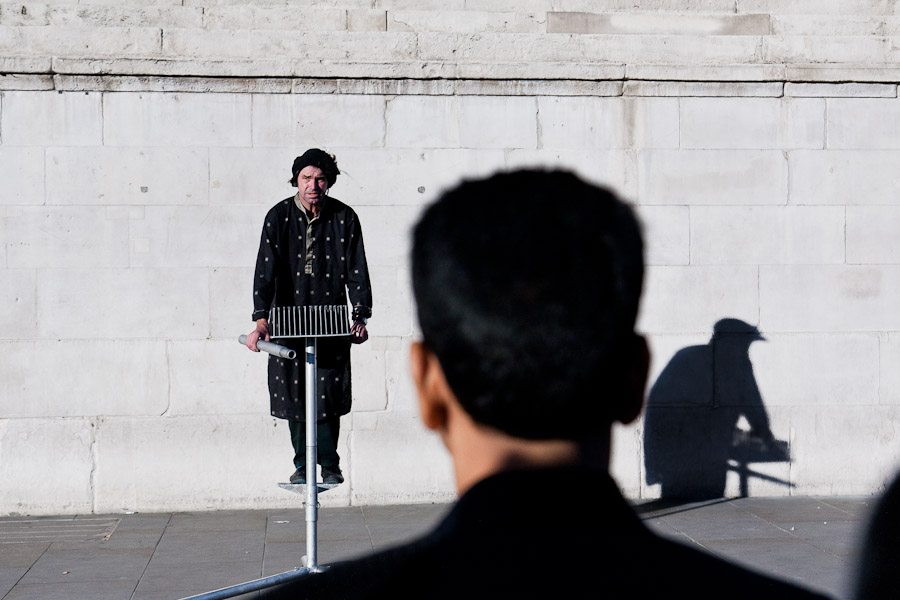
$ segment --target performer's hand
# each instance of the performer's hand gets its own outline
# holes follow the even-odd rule
[[[261,339],[266,342],[270,341],[270,336],[266,319],[259,319],[257,322],[257,328],[247,336],[246,344],[249,349],[255,352],[260,352],[257,346],[257,342]]]
[[[350,331],[350,339],[351,343],[360,344],[368,340],[368,333],[365,324],[360,320],[355,320]]]

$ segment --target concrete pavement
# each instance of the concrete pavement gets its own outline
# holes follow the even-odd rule
[[[9,517],[0,519],[0,599],[5,600],[91,599],[96,600],[172,600],[297,568],[305,551],[305,522],[303,508],[291,510],[225,511],[206,513],[139,514],[44,517]],[[636,509],[651,529],[749,566],[846,599],[857,552],[857,538],[874,503],[872,497],[781,497],[732,499],[666,506],[656,502],[637,504]],[[319,510],[319,563],[323,564],[367,553],[417,536],[433,527],[450,505],[397,505],[325,508]]]

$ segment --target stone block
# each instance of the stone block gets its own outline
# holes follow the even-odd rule
[[[690,263],[691,239],[690,208],[681,206],[636,206],[636,211],[643,227],[645,250],[644,262],[649,265],[686,265]]]
[[[301,28],[305,31],[325,32],[330,31],[345,31],[347,27],[347,10],[342,6],[337,7],[299,6],[290,5],[280,6],[252,7],[253,30],[294,30]],[[245,29],[241,26],[236,29]]]
[[[0,304],[5,308],[0,313],[0,339],[12,339],[17,340],[30,339],[34,337],[37,329],[37,297],[36,274],[34,270],[0,268]]]
[[[43,91],[54,89],[54,84],[52,76],[48,75],[37,75],[5,73],[0,74],[0,90]]]
[[[757,54],[764,63],[823,63],[866,64],[893,63],[891,38],[879,37],[812,35],[794,36],[784,36],[772,35],[763,37]]]
[[[820,99],[804,99],[786,100],[770,99],[698,99],[681,99],[680,106],[680,139],[682,148],[703,149],[740,149],[823,148],[825,143],[825,101]]]
[[[676,35],[699,36],[726,35],[766,35],[770,33],[770,17],[765,14],[720,14],[710,13],[702,14],[638,12],[626,13],[603,13],[593,12],[548,12],[546,16],[547,20],[547,33],[632,35]]]
[[[104,95],[103,108],[104,130],[104,146],[173,146],[177,147],[196,146],[250,146],[251,142],[250,96],[245,94],[214,94],[120,93]]]
[[[392,10],[387,13],[387,31],[422,32],[476,33],[482,32],[521,33],[542,33],[545,29],[545,18],[543,13],[486,11],[482,9],[457,11],[443,10]]]
[[[865,14],[846,13],[839,15],[805,14],[781,15],[771,15],[772,34],[782,36],[827,35],[852,36],[878,36],[886,34],[884,17]]]
[[[586,59],[561,61],[545,60],[538,62],[533,60],[517,61],[498,61],[484,62],[482,58],[456,63],[455,72],[457,77],[476,79],[484,78],[491,79],[547,79],[593,80],[601,83],[605,80],[622,80],[625,76],[626,68],[624,64],[591,61]],[[610,94],[604,91],[604,95],[619,95],[621,94]]]
[[[613,424],[609,472],[626,498],[636,498],[640,497],[642,478],[642,431],[639,421],[625,426],[618,423]]]
[[[268,95],[254,95],[252,112],[253,118],[253,147],[273,147],[377,147],[383,144],[385,133],[385,99],[379,96]]]
[[[209,332],[209,289],[206,269],[44,269],[37,272],[37,337],[42,338],[71,339],[87,338],[112,339],[151,338],[194,339],[207,337]]]
[[[119,5],[94,2],[89,5],[63,5],[59,4],[46,7],[48,25],[64,27],[101,28],[163,28],[194,28],[203,26],[204,13],[202,8],[178,6],[140,6],[130,2]]]
[[[551,36],[540,34],[518,33],[495,33],[491,32],[467,33],[421,32],[416,35],[419,42],[416,57],[423,60],[472,62],[484,61],[486,57],[492,57],[494,61],[505,63],[527,62],[531,63],[572,61],[579,62],[589,62],[591,57],[604,56],[604,62],[623,62],[623,52],[603,54],[598,52],[588,54],[583,47],[584,41],[575,36],[562,34]]]
[[[625,69],[625,77],[630,80],[689,82],[702,82],[706,83],[723,82],[776,82],[785,80],[785,66],[776,64],[756,64],[736,63],[724,65],[710,64],[705,65],[683,64],[658,64],[641,62],[627,65]]]
[[[855,99],[828,99],[827,127],[828,148],[841,149],[845,148],[864,149],[900,149],[900,103],[895,99]]]
[[[359,9],[352,9],[347,11],[347,29],[350,31],[387,31],[387,13],[383,10]]]
[[[897,448],[895,423],[900,416],[900,407],[894,406],[808,406],[794,407],[791,411],[791,452],[792,458],[791,477],[796,486],[792,493],[799,495],[843,495],[870,494],[878,490],[895,472],[900,460],[900,453]]]
[[[386,149],[335,149],[342,172],[335,186],[335,195],[352,206],[423,206],[433,200],[442,191],[459,183],[463,177],[481,177],[503,168],[505,163],[504,150],[500,149]]]
[[[455,94],[462,96],[470,95],[483,96],[572,96],[617,97],[622,95],[623,85],[621,81],[589,81],[567,80],[510,80],[488,79],[466,79],[456,81],[454,87]]]
[[[130,264],[134,267],[174,268],[187,267],[252,267],[255,263],[259,241],[258,237],[267,209],[262,206],[180,206],[174,207],[152,206],[146,208],[144,219],[132,222],[130,228],[131,249]]]
[[[252,288],[254,272],[253,265],[245,268],[212,268],[209,273],[210,297],[210,334],[213,338],[236,339],[240,334],[252,331],[255,323],[251,320],[253,292]]]
[[[469,96],[458,99],[459,135],[460,145],[466,148],[524,148],[533,149],[537,147],[537,103],[534,98],[499,96]]]
[[[766,339],[752,344],[749,351],[753,366],[753,372],[765,405],[791,407],[810,405],[820,406],[873,405],[878,403],[879,383],[879,341],[877,335],[820,333],[804,334],[769,334],[763,327],[762,334]]]
[[[296,194],[296,190],[288,182],[291,176],[291,167],[295,158],[305,150],[300,147],[292,148],[209,148],[209,198],[211,204],[220,206],[237,205],[249,205],[270,208],[279,201]],[[342,172],[334,188],[336,197],[342,198],[340,191],[345,187],[346,173],[346,166],[341,153],[336,153]]]
[[[784,87],[784,97],[834,98],[897,98],[897,84],[871,83],[803,83],[785,82]]]
[[[624,96],[670,97],[781,97],[783,93],[783,82],[719,82],[667,81],[626,81],[624,88]]]
[[[184,510],[256,509],[261,506],[278,507],[297,507],[297,497],[276,487],[276,482],[285,480],[289,474],[291,450],[286,422],[264,415],[223,415],[108,419],[101,423],[97,431],[96,502],[97,512],[119,512],[131,510],[141,512]],[[328,504],[333,496],[321,495],[321,503]]]
[[[11,268],[128,267],[128,229],[119,221],[106,219],[104,207],[25,207],[19,216],[7,219],[7,261]]]
[[[638,197],[641,204],[694,205],[782,205],[787,202],[788,182],[787,160],[780,150],[671,150],[641,150],[638,155]]]
[[[679,100],[672,98],[628,98],[625,102],[625,116],[627,125],[626,134],[626,142],[629,146],[642,149],[657,148],[679,148]]]
[[[408,10],[412,9],[427,10],[439,10],[460,11],[465,8],[465,0],[375,0],[375,8],[382,8],[392,10]]]
[[[422,206],[360,206],[356,209],[362,228],[368,265],[371,271],[374,267],[396,267],[408,265],[412,228],[418,220],[423,208]],[[386,280],[386,285],[392,285]]]
[[[451,97],[398,97],[390,99],[387,103],[385,113],[385,145],[390,148],[451,148],[458,147],[460,143],[459,120],[459,98]]]
[[[893,14],[896,9],[886,0],[798,0],[789,3],[785,3],[778,0],[740,0],[740,11],[752,13],[768,13],[774,15],[848,15],[867,14],[874,15]]]
[[[2,111],[0,115],[0,135],[4,145],[15,146],[89,146],[102,144],[103,126],[100,94],[11,91],[2,93]]]
[[[93,468],[92,459],[92,445],[94,424],[85,419],[0,419],[0,475],[5,483],[0,490],[0,514],[17,516],[89,513],[93,510],[92,485]]]
[[[788,161],[790,172],[790,203],[797,205],[831,205],[900,204],[896,191],[900,186],[900,152],[872,150],[843,150],[809,151],[800,150],[789,153]]]
[[[793,265],[789,266],[761,266],[759,276],[760,328],[772,332],[871,332],[900,330],[900,314],[895,307],[900,289],[900,265],[873,266]]]
[[[295,75],[295,61],[283,58],[249,60],[231,59],[209,59],[200,61],[188,58],[171,58],[143,59],[137,58],[95,59],[55,57],[52,60],[52,70],[56,73],[78,75],[150,76],[233,77],[290,77]],[[324,76],[333,76],[333,73],[322,74],[324,69],[319,62],[318,72]]]
[[[538,98],[538,124],[539,130],[538,147],[552,149],[622,148],[626,146],[625,102],[619,98],[543,98]]]
[[[840,83],[856,81],[872,82],[895,83],[899,80],[900,68],[888,64],[876,66],[867,66],[872,63],[865,63],[861,66],[841,64],[820,64],[792,65],[784,67],[785,80],[795,82],[827,82]]]
[[[353,404],[352,409],[354,413],[378,411],[384,411],[387,407],[387,389],[386,378],[385,349],[390,342],[394,342],[397,338],[378,337],[374,336],[370,326],[370,340],[364,344],[351,346]]]
[[[636,176],[637,172],[634,153],[627,150],[608,150],[574,149],[562,150],[545,148],[540,150],[512,150],[507,153],[506,170],[538,167],[568,170],[574,172],[585,180],[595,184],[612,188],[624,198],[629,199],[636,197]]]
[[[767,38],[758,36],[712,35],[708,36],[656,35],[599,35],[589,34],[576,36],[581,48],[582,59],[591,58],[612,62],[661,64],[704,65],[724,65],[760,62],[758,58],[760,40]],[[546,37],[552,40],[564,35]],[[578,43],[572,40],[568,43]]]
[[[49,341],[22,341],[2,343],[7,357],[0,368],[4,382],[0,399],[0,412],[9,418],[92,417],[97,416],[162,414],[167,409],[169,390],[166,347],[162,342],[152,341],[139,342],[106,340],[92,341]]]
[[[92,148],[48,148],[47,153],[47,167],[52,176],[47,178],[47,203],[58,205],[138,205],[196,205],[209,203],[209,160],[207,150],[202,148],[147,147],[135,148],[96,147]]]
[[[711,331],[714,323],[723,318],[736,318],[752,324],[759,322],[758,281],[758,268],[751,266],[689,266],[651,266],[646,270],[645,287],[637,328],[645,333],[683,333]]]
[[[137,57],[157,56],[160,52],[160,29],[156,27],[99,27],[54,25],[30,27],[0,25],[0,52],[7,54],[83,57],[87,58],[132,56]]]
[[[847,219],[846,243],[847,244],[847,264],[900,264],[900,240],[897,235],[900,230],[900,206],[853,206],[846,208]]]
[[[142,76],[129,75],[119,76],[84,75],[54,75],[53,80],[54,89],[68,91],[140,92],[197,93],[291,93],[292,85],[291,80],[281,79],[230,77],[188,77]]]
[[[0,205],[40,205],[45,203],[45,186],[44,149],[36,147],[22,147],[2,146],[0,150],[0,178],[4,183],[0,192]],[[1,109],[6,108],[5,103]]]
[[[691,207],[690,221],[691,241],[691,264],[839,264],[844,262],[844,234],[845,226],[844,209],[840,207],[796,207],[792,206],[774,207],[709,207]]]
[[[388,408],[392,411],[419,413],[418,397],[410,370],[410,351],[413,340],[422,338],[418,332],[411,337],[390,339],[391,344],[387,345],[384,351],[384,357],[387,375],[386,384],[388,403]]]
[[[47,73],[51,71],[52,57],[11,56],[0,57],[0,72],[7,73]]]
[[[220,29],[229,30],[250,30],[254,29],[254,16],[256,12],[252,6],[225,6],[217,5],[203,8],[203,24],[194,27],[200,27],[211,30],[216,30]]]
[[[880,349],[879,353],[880,361],[880,372],[879,403],[883,404],[900,405],[900,369],[896,369],[900,361],[900,334],[894,332],[890,333],[881,333],[880,338]]]
[[[372,413],[366,428],[357,428],[357,420],[354,414],[354,428],[350,433],[352,491],[352,504],[384,504],[449,501],[455,496],[455,486],[449,456],[437,435],[426,430],[415,412],[392,412]]]
[[[410,279],[408,271],[404,263],[408,263],[408,257],[404,257],[403,267],[371,265],[369,269],[372,283],[374,303],[372,323],[369,327],[370,335],[402,337],[411,335],[415,318]]]
[[[427,79],[341,79],[329,80],[309,79],[295,80],[293,93],[330,93],[334,94],[390,96],[397,95],[403,96],[416,95],[453,95],[457,87],[455,81],[449,80]]]
[[[49,24],[48,14],[54,7],[48,4],[3,2],[0,6],[0,25],[9,26],[44,26]]]
[[[169,383],[167,403],[156,415],[177,416],[220,415],[267,415],[270,411],[267,384],[267,355],[263,353],[254,353],[236,343],[239,333],[247,333],[253,328],[248,319],[242,330],[235,329],[229,339],[211,340],[188,340],[167,342],[166,349]]]

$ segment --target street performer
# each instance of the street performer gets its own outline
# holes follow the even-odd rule
[[[353,320],[350,337],[325,337],[317,339],[318,457],[324,483],[338,484],[343,482],[337,447],[341,417],[351,410],[350,343],[363,343],[368,337],[366,322],[371,315],[372,294],[360,223],[353,209],[327,194],[340,172],[334,156],[320,149],[310,149],[293,161],[290,183],[299,190],[295,195],[278,203],[267,214],[263,225],[253,284],[255,329],[247,337],[246,347],[258,353],[257,340],[270,341],[268,317],[271,307],[327,305],[346,305],[349,293]],[[297,361],[268,356],[268,381],[272,415],[288,421],[294,452],[294,470],[290,483],[306,484],[305,382],[302,339],[283,339],[278,342],[299,352]],[[315,465],[311,465],[310,479],[315,480]]]

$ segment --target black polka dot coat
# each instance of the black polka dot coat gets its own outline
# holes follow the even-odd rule
[[[372,294],[361,229],[357,215],[350,207],[336,199],[327,197],[318,216],[313,218],[291,197],[276,204],[267,214],[263,226],[254,278],[254,311],[251,319],[268,318],[269,308],[276,306],[346,305],[349,297],[354,316],[371,317]],[[350,342],[348,337],[317,338],[317,371],[318,419],[348,414],[351,406]],[[297,360],[289,360],[269,355],[268,378],[272,416],[302,422],[305,418],[304,339],[274,339],[274,341],[297,350]]]

